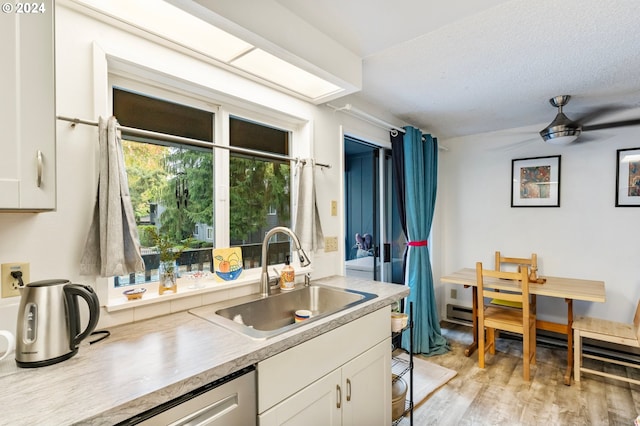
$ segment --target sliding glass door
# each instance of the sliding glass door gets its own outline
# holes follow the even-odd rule
[[[402,282],[401,261],[399,274],[396,270],[397,263],[392,260],[397,256],[398,247],[394,237],[394,223],[398,222],[393,200],[393,186],[391,168],[391,150],[348,136],[344,136],[345,179],[345,187],[345,275],[387,282]]]

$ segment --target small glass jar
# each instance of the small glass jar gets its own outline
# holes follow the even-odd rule
[[[159,269],[159,294],[161,295],[167,291],[177,292],[177,283],[178,265],[176,261],[164,261],[160,262]]]

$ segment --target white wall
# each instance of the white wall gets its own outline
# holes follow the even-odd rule
[[[491,264],[495,249],[518,257],[538,253],[541,274],[605,280],[607,292],[607,303],[575,302],[575,311],[621,321],[629,320],[640,293],[640,270],[637,220],[640,208],[615,208],[615,149],[639,146],[640,128],[611,129],[596,133],[606,139],[582,145],[554,147],[536,141],[508,151],[501,146],[537,136],[536,131],[547,123],[541,123],[527,133],[501,132],[441,141],[450,151],[440,152],[439,183],[432,247],[437,298],[443,318],[447,302],[470,305],[470,291],[458,287],[458,300],[449,299],[449,286],[439,285],[439,277],[463,267],[472,267],[478,259]],[[100,62],[94,67],[94,42],[108,53],[140,62],[165,74],[177,75],[186,83],[200,88],[203,95],[250,109],[268,109],[306,123],[303,133],[308,134],[308,146],[300,147],[300,152],[312,152],[317,161],[333,165],[317,174],[317,192],[324,235],[343,237],[342,132],[383,144],[388,143],[388,132],[323,106],[317,107],[258,85],[182,53],[66,9],[58,4],[56,15],[56,70],[58,114],[94,120],[105,112],[107,87],[96,89],[96,81],[101,81]],[[95,279],[78,275],[78,268],[95,198],[97,139],[97,129],[80,125],[72,130],[66,121],[58,123],[57,147],[58,181],[57,211],[44,213],[0,213],[0,263],[22,261],[31,262],[31,280],[66,278],[76,282],[94,285]],[[561,208],[510,208],[511,159],[562,154]],[[315,277],[341,274],[343,249],[334,253],[316,252],[314,259]],[[0,300],[0,329],[15,329],[18,298]],[[564,321],[564,301],[543,298],[539,304],[540,316],[546,319]],[[339,216],[330,216],[330,200],[338,200]],[[387,121],[383,111],[369,110]]]
[[[238,106],[264,114],[270,112],[279,117],[290,117],[301,124],[302,134],[307,136],[303,147],[295,147],[299,154],[311,154],[319,161],[333,166],[317,173],[317,193],[320,204],[320,216],[325,235],[341,237],[341,215],[330,217],[330,200],[342,200],[342,179],[340,126],[346,124],[364,136],[385,139],[386,132],[323,106],[314,106],[237,76],[188,55],[86,16],[57,3],[56,16],[56,68],[57,114],[96,121],[99,115],[110,114],[107,108],[108,88],[104,83],[106,64],[99,54],[94,60],[95,52],[141,64],[154,70],[154,74],[178,76],[185,86],[198,88],[201,95],[212,99],[214,103]],[[72,130],[68,122],[59,121],[57,128],[57,211],[42,213],[0,213],[0,262],[31,262],[31,281],[54,278],[65,278],[78,283],[97,285],[94,277],[79,276],[79,265],[94,203],[97,180],[97,128],[81,125]],[[341,273],[343,252],[326,253],[319,251],[313,255],[314,279]],[[0,329],[15,330],[18,298],[0,299]]]
[[[440,155],[439,190],[437,200],[435,263],[436,283],[439,277],[464,267],[475,267],[476,260],[492,266],[494,251],[499,250],[508,256],[527,257],[533,252],[538,254],[539,274],[544,275],[600,280],[605,281],[606,303],[574,302],[574,315],[586,314],[630,323],[640,292],[640,261],[639,228],[640,208],[615,208],[616,149],[639,147],[640,127],[611,129],[584,134],[598,139],[590,142],[561,147],[545,144],[537,136],[537,129],[544,127],[544,123],[538,126],[440,141],[450,149]],[[561,154],[560,208],[510,208],[511,159],[545,156]],[[470,290],[457,286],[439,284],[441,314],[444,318],[447,303],[471,306]],[[539,318],[565,322],[566,309],[564,300],[542,297],[538,302]],[[458,299],[450,299],[450,288],[457,288]],[[516,144],[532,138],[530,143]]]

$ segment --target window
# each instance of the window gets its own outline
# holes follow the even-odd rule
[[[123,132],[123,149],[133,207],[146,269],[144,273],[115,278],[115,287],[158,280],[159,258],[152,237],[154,231],[164,235],[181,255],[178,261],[181,271],[211,270],[211,250],[214,241],[206,230],[213,227],[213,150],[130,136]],[[213,113],[115,88],[113,94],[114,114],[124,126],[210,141],[213,139]]]
[[[157,281],[158,277],[159,258],[149,231],[158,232],[170,238],[174,249],[182,252],[179,261],[179,273],[212,269],[212,248],[216,246],[216,240],[229,242],[222,244],[242,247],[244,269],[255,268],[261,265],[261,244],[266,232],[276,226],[290,226],[291,196],[290,192],[291,169],[289,160],[285,159],[289,154],[290,132],[235,116],[229,116],[229,146],[253,150],[250,154],[231,151],[227,163],[222,163],[224,156],[216,159],[216,150],[127,135],[123,132],[123,145],[131,195],[146,268],[144,273],[114,278],[114,286],[121,286]],[[115,87],[113,91],[114,114],[122,126],[136,128],[213,142],[215,116],[213,112]],[[283,263],[291,248],[288,237],[277,235],[269,246],[269,264]],[[229,172],[228,204],[215,201],[214,166]],[[216,209],[228,209],[229,225],[227,229],[217,229],[214,222]]]
[[[291,203],[290,188],[290,179],[291,169],[289,161],[266,158],[258,155],[249,156],[232,152],[229,165],[230,181],[230,241],[232,246],[242,246],[245,268],[261,266],[261,244],[267,231],[276,226],[290,226],[290,207]],[[232,146],[288,156],[289,146],[289,133],[285,131],[235,117],[230,117],[230,146]],[[290,250],[289,238],[273,241],[269,247],[269,264],[283,263]],[[274,209],[278,214],[270,214]],[[283,238],[278,234],[275,238]]]

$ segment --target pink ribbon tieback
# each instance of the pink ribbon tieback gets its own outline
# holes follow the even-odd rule
[[[417,247],[422,246],[426,246],[428,245],[428,241],[427,240],[423,240],[421,241],[411,241],[407,243],[408,246],[412,246]]]

